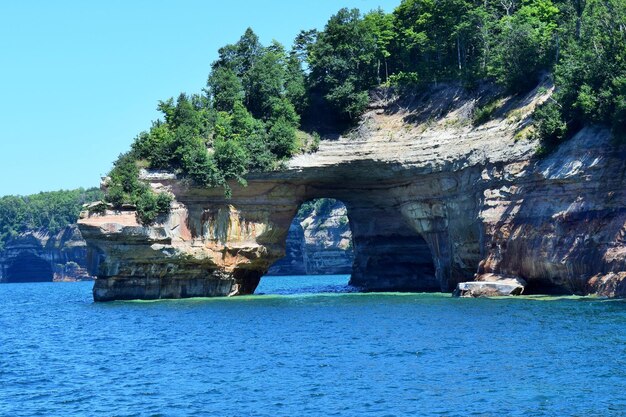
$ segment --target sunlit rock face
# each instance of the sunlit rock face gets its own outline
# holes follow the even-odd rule
[[[87,273],[87,247],[77,227],[73,224],[56,234],[51,234],[44,230],[26,232],[9,240],[5,246],[4,250],[0,252],[0,283],[42,282],[87,280],[94,279]]]
[[[519,277],[527,282],[525,293],[536,291],[625,295],[620,273],[626,270],[624,236],[626,217],[624,147],[612,144],[606,130],[587,128],[547,158],[534,156],[539,143],[526,137],[526,127],[534,107],[549,96],[550,90],[507,101],[490,122],[475,128],[468,122],[476,99],[459,88],[441,87],[405,102],[377,99],[354,133],[323,141],[318,153],[293,157],[285,171],[249,176],[247,188],[233,184],[232,198],[225,199],[222,190],[191,187],[169,175],[152,174],[146,178],[156,190],[172,192],[177,199],[171,214],[149,228],[138,224],[132,211],[92,215],[84,214],[78,225],[92,250],[94,262],[98,264],[94,296],[96,300],[235,295],[252,293],[261,277],[275,261],[284,256],[287,233],[300,204],[314,198],[336,198],[345,204],[352,234],[354,257],[351,284],[365,291],[453,291],[459,282],[471,281],[487,273]]]
[[[513,164],[482,172],[487,182],[510,177],[516,178],[486,189],[480,219],[484,223],[486,250],[479,268],[479,274],[491,273],[513,274],[524,278],[528,283],[525,293],[569,293],[582,294],[595,293],[608,296],[626,296],[626,282],[622,283],[626,269],[626,147],[614,145],[607,130],[586,128],[548,157],[531,163]]]
[[[347,209],[342,202],[334,200],[324,200],[326,205],[305,214],[298,213],[290,225],[286,239],[285,256],[274,263],[268,271],[269,275],[317,275],[350,274],[352,270],[354,256],[351,231],[347,215]]]

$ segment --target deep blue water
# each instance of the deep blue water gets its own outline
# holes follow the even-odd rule
[[[90,283],[0,284],[0,416],[503,416],[626,416],[626,302],[571,298],[452,299],[448,294],[363,294],[343,292],[347,277],[265,277],[258,291],[267,294],[227,299],[200,299],[146,302],[92,303]],[[305,294],[320,289],[322,294]]]

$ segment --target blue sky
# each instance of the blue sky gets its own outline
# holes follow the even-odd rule
[[[135,135],[150,126],[150,122],[158,117],[157,102],[182,92],[198,92],[204,87],[211,62],[216,58],[219,46],[236,41],[248,26],[252,27],[266,45],[274,38],[289,47],[300,29],[322,28],[329,17],[342,7],[356,7],[366,12],[379,6],[389,12],[399,4],[399,0],[244,1],[156,0],[44,1],[0,1],[0,195],[25,194],[69,188],[96,186],[118,155],[128,149]]]

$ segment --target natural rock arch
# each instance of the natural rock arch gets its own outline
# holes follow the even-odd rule
[[[6,272],[6,282],[11,283],[34,282],[53,282],[53,269],[49,262],[31,253],[21,253],[10,262]]]
[[[273,262],[266,275],[338,275],[351,274],[354,258],[353,242],[351,228],[347,215],[347,209],[344,203],[339,200],[323,198],[302,203],[288,229],[285,247],[285,257]]]
[[[247,176],[247,187],[232,183],[232,198],[226,198],[222,189],[195,187],[171,174],[147,173],[141,177],[156,190],[170,192],[177,198],[170,215],[160,223],[148,227],[138,224],[133,210],[85,214],[78,225],[89,246],[102,255],[94,288],[95,300],[166,298],[250,294],[271,264],[283,256],[289,225],[303,201],[325,197],[337,199],[346,203],[356,249],[352,281],[366,291],[408,290],[429,291],[452,291],[459,282],[482,278],[519,277],[536,286],[546,279],[570,292],[626,295],[626,261],[624,245],[626,206],[626,148],[612,144],[607,129],[585,128],[548,157],[536,158],[537,142],[519,139],[535,107],[550,97],[539,91],[509,100],[507,114],[519,114],[519,120],[500,117],[476,127],[467,120],[476,100],[463,92],[444,89],[424,96],[407,109],[393,103],[374,103],[354,134],[322,142],[317,153],[295,156],[284,170]],[[438,110],[432,123],[419,116],[434,104]]]

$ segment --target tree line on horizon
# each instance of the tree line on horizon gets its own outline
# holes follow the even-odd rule
[[[109,175],[107,201],[117,206],[127,203],[135,204],[141,222],[152,223],[158,215],[168,211],[171,200],[166,194],[155,194],[137,177],[141,168],[174,170],[183,177],[201,186],[223,187],[228,196],[231,179],[245,185],[245,174],[279,169],[282,162],[298,152],[315,150],[319,139],[314,130],[324,128],[324,123],[345,128],[356,121],[368,105],[370,89],[383,85],[391,86],[400,91],[415,91],[433,83],[456,82],[471,90],[484,81],[496,83],[507,95],[528,92],[545,72],[552,74],[556,87],[553,97],[536,111],[534,116],[537,132],[546,144],[555,146],[586,124],[601,124],[611,127],[616,137],[626,136],[626,0],[403,0],[393,12],[386,13],[380,9],[363,14],[357,9],[341,9],[329,19],[323,30],[302,30],[289,49],[275,41],[264,47],[252,29],[247,29],[237,42],[220,47],[217,60],[212,63],[205,89],[199,94],[182,94],[157,104],[163,116],[135,138],[130,151],[120,156]]]
[[[29,231],[43,231],[54,235],[77,221],[83,204],[92,202],[103,198],[103,194],[98,188],[80,189],[45,192],[24,196],[16,195],[9,195],[0,197],[0,251],[2,251],[9,240]]]

